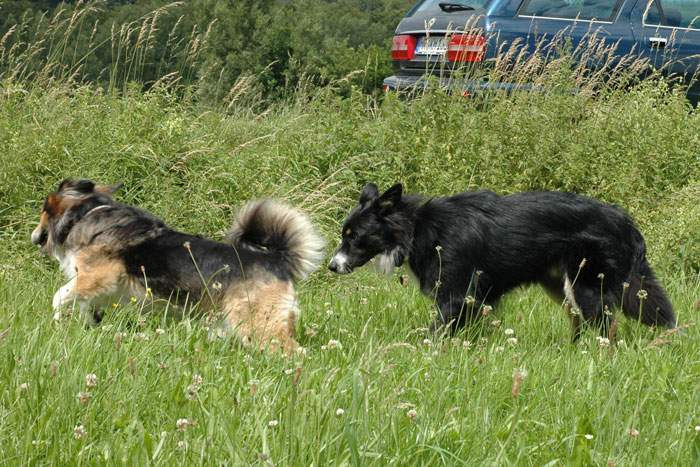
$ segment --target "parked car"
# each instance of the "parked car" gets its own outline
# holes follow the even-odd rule
[[[458,88],[466,94],[483,90],[528,88],[528,84],[458,78],[455,69],[486,65],[511,45],[519,43],[526,53],[532,53],[541,41],[564,36],[573,49],[593,36],[614,47],[616,56],[635,56],[648,59],[651,64],[665,74],[682,77],[689,84],[688,97],[696,103],[700,94],[700,86],[694,85],[694,76],[700,64],[700,0],[421,0],[406,15],[397,27],[392,46],[394,74],[384,80],[384,90],[409,89],[425,86],[427,76],[433,76],[443,87]],[[594,68],[601,64],[586,63]]]

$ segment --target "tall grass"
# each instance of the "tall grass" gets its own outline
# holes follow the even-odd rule
[[[78,1],[73,5],[62,3],[48,16],[46,12],[35,17],[26,13],[22,22],[11,27],[0,40],[0,81],[7,83],[29,83],[40,86],[71,83],[83,84],[87,81],[104,81],[108,91],[124,91],[130,83],[151,87],[154,83],[148,81],[147,76],[158,76],[160,82],[190,84],[201,78],[203,58],[214,23],[209,24],[205,30],[201,30],[195,25],[188,35],[181,34],[181,16],[173,25],[164,44],[156,43],[160,19],[171,12],[183,2],[174,2],[156,9],[135,20],[121,24],[101,25],[94,16],[98,9],[95,2]],[[108,69],[100,70],[95,77],[84,70],[87,62],[104,53],[112,55]],[[110,27],[111,31],[106,39],[100,39],[97,34],[99,28]]]
[[[114,28],[115,43],[125,45],[115,56],[114,86],[107,93],[79,78],[80,53],[70,68],[49,64],[26,66],[16,57],[35,49],[34,56],[68,56],[58,33],[39,47],[17,45],[3,68],[3,91],[0,95],[0,292],[0,457],[4,464],[86,464],[475,465],[691,465],[698,462],[700,419],[697,409],[699,335],[695,302],[700,295],[700,161],[698,154],[700,120],[679,92],[670,92],[663,81],[650,80],[597,92],[522,93],[469,100],[433,89],[410,100],[391,94],[378,99],[354,91],[342,99],[334,89],[303,89],[290,101],[251,108],[255,85],[244,79],[221,95],[229,96],[215,109],[181,97],[183,69],[163,68],[174,76],[144,91],[137,79],[150,61],[148,32],[159,23],[155,14],[128,29]],[[621,319],[618,346],[610,347],[587,331],[579,345],[569,344],[567,319],[559,306],[533,287],[513,292],[479,325],[451,339],[431,340],[424,329],[435,311],[431,300],[392,277],[389,281],[361,270],[344,278],[320,271],[300,287],[302,317],[297,336],[307,352],[290,358],[253,352],[232,338],[211,340],[203,321],[173,321],[158,313],[140,316],[133,306],[109,310],[101,328],[89,330],[70,312],[54,321],[50,296],[63,281],[54,262],[38,253],[27,241],[45,194],[66,176],[126,182],[119,199],[150,210],[174,227],[220,239],[238,205],[251,198],[270,195],[286,199],[308,211],[333,247],[339,224],[367,180],[385,186],[402,180],[410,191],[437,195],[484,187],[503,193],[529,189],[573,190],[619,204],[634,216],[649,243],[650,257],[677,310],[684,332],[660,333]],[[522,65],[548,76],[542,83],[586,83],[582,73],[562,57],[555,65]]]

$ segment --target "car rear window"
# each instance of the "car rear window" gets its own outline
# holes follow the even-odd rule
[[[547,17],[553,18],[608,21],[613,21],[619,8],[621,1],[599,0],[526,0],[520,10],[520,15],[526,16]]]
[[[649,7],[644,23],[651,25],[659,25],[672,27],[700,29],[700,2],[697,0],[654,0]]]
[[[429,10],[434,10],[441,11],[439,4],[442,3],[457,4],[461,5],[470,6],[476,9],[480,9],[485,7],[492,0],[424,0],[417,5],[413,11],[413,13]],[[468,11],[464,12],[468,14]]]

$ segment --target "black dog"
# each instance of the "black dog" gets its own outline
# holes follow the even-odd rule
[[[350,212],[342,227],[342,241],[329,266],[333,272],[348,273],[378,255],[379,268],[388,271],[407,260],[424,293],[435,296],[440,313],[432,329],[446,326],[452,332],[480,314],[483,305],[495,303],[502,295],[521,284],[538,283],[567,306],[572,323],[574,342],[580,335],[581,318],[600,327],[607,333],[614,307],[621,307],[624,314],[647,325],[676,327],[676,319],[671,305],[646,259],[644,239],[628,215],[617,207],[571,193],[553,192],[527,192],[503,196],[484,190],[440,198],[402,195],[402,184],[396,184],[381,195],[376,185],[368,184],[363,190],[357,207]]]

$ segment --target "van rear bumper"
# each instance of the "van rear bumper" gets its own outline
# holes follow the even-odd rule
[[[447,91],[472,94],[492,92],[500,92],[511,93],[516,91],[539,92],[543,92],[544,88],[530,84],[524,83],[510,83],[479,80],[471,80],[458,78],[417,75],[393,75],[383,79],[383,87],[385,91],[413,92],[427,89],[432,86],[437,86]]]

